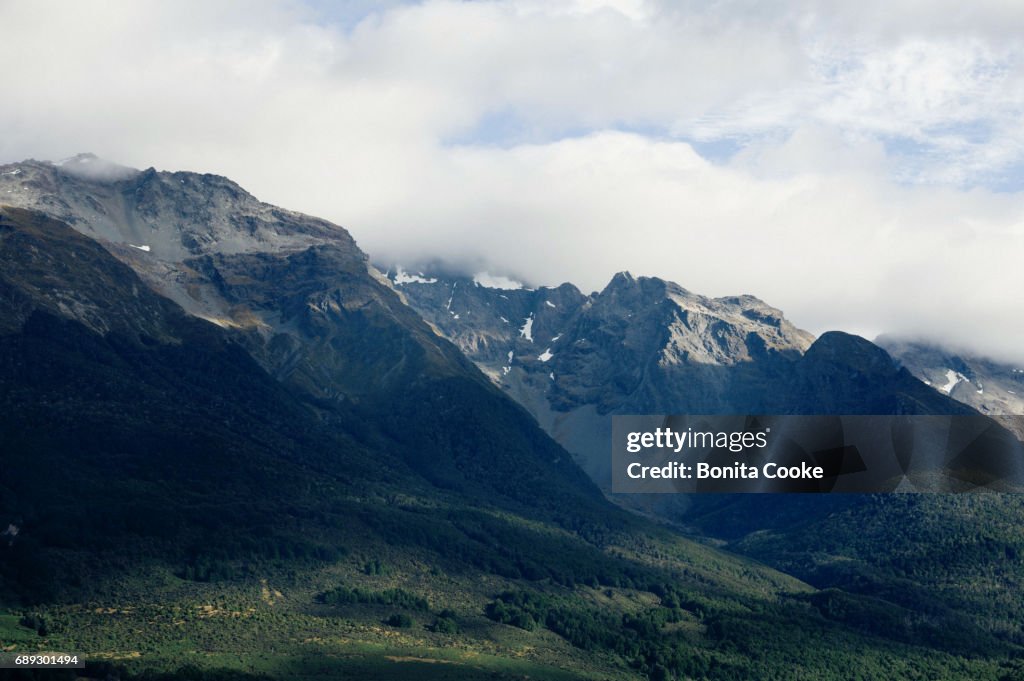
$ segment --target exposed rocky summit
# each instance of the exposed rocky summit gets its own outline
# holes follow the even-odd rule
[[[586,295],[568,282],[558,287],[505,289],[489,287],[469,277],[409,277],[398,267],[388,275],[413,306],[496,381],[512,390],[524,383],[542,387],[553,408],[563,411],[591,403],[603,414],[626,406],[638,408],[668,399],[663,391],[679,381],[689,384],[678,396],[691,395],[696,382],[707,396],[724,369],[759,360],[796,358],[810,345],[814,337],[790,324],[778,310],[749,295],[715,299],[694,294],[673,283],[650,277],[636,278],[626,272],[618,273],[603,291]],[[651,394],[651,382],[658,383],[658,396]]]
[[[67,223],[88,236],[131,247],[164,261],[182,261],[189,257],[214,252],[223,254],[294,249],[325,242],[355,246],[347,232],[325,221],[262,203],[224,176],[186,172],[159,172],[152,168],[141,170],[120,166],[85,153],[56,163],[29,161],[0,167],[0,203],[39,210]]]
[[[275,377],[295,383],[318,397],[353,397],[386,383],[464,372],[469,365],[455,349],[441,340],[408,309],[372,267],[347,231],[329,222],[260,202],[230,180],[216,175],[131,169],[83,153],[60,163],[29,161],[0,168],[0,195],[4,203],[41,211],[98,242],[141,276],[154,290],[179,304],[186,312],[236,332],[236,337]],[[415,353],[422,363],[405,363],[406,371],[378,365],[390,352]],[[383,329],[397,326],[413,338],[397,338]],[[359,361],[341,361],[359,351]],[[346,353],[331,351],[344,346]]]

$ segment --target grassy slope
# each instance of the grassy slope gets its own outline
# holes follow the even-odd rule
[[[559,599],[577,611],[621,615],[649,613],[660,609],[658,597],[642,589],[556,585],[547,580],[529,581],[451,565],[437,552],[382,542],[354,526],[347,535],[348,554],[337,562],[297,568],[286,561],[251,565],[249,575],[226,581],[202,582],[182,580],[174,571],[158,564],[89,587],[76,601],[27,609],[47,622],[48,636],[40,637],[4,618],[4,647],[20,651],[36,648],[87,651],[90,662],[106,661],[134,673],[174,670],[189,664],[285,678],[327,679],[343,674],[366,679],[515,678],[548,679],[643,679],[628,658],[599,649],[581,649],[543,627],[529,631],[492,621],[484,615],[485,606],[502,590],[519,589]],[[853,668],[865,679],[912,678],[998,678],[1000,667],[989,658],[970,659],[891,641],[825,618],[806,601],[816,593],[808,585],[744,559],[653,530],[643,541],[624,535],[604,549],[605,556],[627,556],[629,564],[654,566],[700,605],[684,612],[681,621],[664,625],[658,635],[703,665],[708,678],[849,678]],[[428,599],[429,611],[407,610],[414,626],[398,630],[382,621],[402,608],[378,605],[329,606],[317,602],[317,594],[341,584],[379,591],[396,587]],[[427,629],[444,607],[456,611],[460,632],[440,634]],[[522,520],[540,532],[562,536],[562,529]],[[380,574],[367,574],[366,565],[381,563]],[[564,552],[578,546],[578,541],[568,537]]]

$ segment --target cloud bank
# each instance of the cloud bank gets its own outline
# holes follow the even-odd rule
[[[0,3],[0,33],[3,43],[0,161],[61,158],[84,150],[133,166],[213,172],[229,176],[263,199],[346,225],[375,261],[413,266],[436,259],[536,284],[573,283],[597,290],[619,269],[667,278],[709,296],[750,292],[783,309],[794,322],[817,333],[834,327],[872,336],[883,332],[926,336],[1024,362],[1024,320],[1020,302],[1024,276],[1024,15],[1006,2],[759,2],[519,1],[330,4],[257,0],[253,2]]]

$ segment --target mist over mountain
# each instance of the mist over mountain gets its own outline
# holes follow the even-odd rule
[[[794,323],[817,334],[837,327],[871,339],[883,332],[951,338],[981,354],[1020,360],[1021,321],[1005,312],[1024,285],[1018,255],[1024,248],[1020,211],[1024,146],[1018,92],[1024,61],[1016,39],[1023,22],[1006,2],[989,1],[962,10],[947,0],[938,8],[909,0],[847,4],[817,0],[748,11],[746,6],[637,0],[462,3],[443,1],[326,4],[301,0],[261,0],[260,8],[185,0],[168,7],[119,1],[97,10],[41,2],[0,12],[5,42],[22,67],[8,69],[0,164],[32,156],[56,160],[86,149],[140,168],[197,169],[231,177],[265,200],[352,226],[363,249],[378,259],[405,263],[437,256],[549,286],[570,280],[588,292],[601,288],[618,271],[661,277],[713,297],[749,292],[783,308]],[[452,41],[450,35],[483,35],[483,40]]]
[[[999,361],[962,350],[950,349],[932,342],[883,335],[874,341],[884,348],[903,366],[921,380],[941,392],[972,406],[983,413],[994,415],[1024,415],[1024,366]]]

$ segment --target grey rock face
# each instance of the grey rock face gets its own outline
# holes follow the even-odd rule
[[[79,322],[92,331],[101,335],[116,332],[129,336],[174,343],[180,341],[174,322],[185,316],[177,306],[142,285],[128,267],[114,259],[98,244],[40,213],[0,206],[0,335],[17,333],[34,313],[39,311]]]
[[[560,442],[597,483],[607,489],[610,484],[610,413],[740,413],[765,403],[775,375],[794,363],[811,344],[814,337],[787,322],[780,311],[749,295],[715,299],[694,294],[671,282],[619,272],[602,291],[586,295],[570,284],[541,289],[500,289],[487,287],[468,277],[436,275],[409,275],[396,266],[388,275],[409,302],[427,320],[453,342],[493,380],[528,409],[554,438]]]
[[[970,408],[934,391],[900,368],[882,348],[853,335],[830,331],[818,340],[789,323],[780,311],[749,295],[710,299],[690,292],[671,282],[619,272],[602,291],[585,296],[568,283],[556,289],[503,290],[484,287],[467,278],[422,275],[407,277],[397,267],[391,277],[411,305],[535,416],[606,492],[610,487],[611,415],[647,413],[734,414],[757,413],[827,414],[970,413]],[[625,505],[648,504],[650,500],[623,497]],[[662,500],[658,503],[687,503],[684,499]]]
[[[387,276],[410,304],[443,335],[451,340],[488,375],[498,383],[509,376],[512,368],[528,366],[539,371],[546,360],[540,359],[569,325],[570,321],[588,300],[575,286],[568,283],[556,288],[526,289],[504,289],[485,286],[468,277],[439,275],[434,277],[410,276],[399,267],[388,271]]]
[[[656,408],[660,402],[678,404],[684,394],[664,395],[668,384],[689,383],[685,395],[692,395],[696,382],[705,396],[719,388],[716,368],[737,366],[757,360],[792,360],[808,348],[814,337],[787,322],[780,311],[751,296],[709,299],[662,280],[619,273],[602,292],[585,295],[569,283],[553,288],[507,290],[485,287],[466,277],[418,277],[410,282],[398,269],[388,275],[416,309],[498,383],[510,388],[523,381],[543,387],[552,408],[563,412],[584,405],[596,405],[601,414],[624,408]],[[720,407],[727,407],[730,398],[722,394]],[[699,403],[711,409],[706,399]]]
[[[215,252],[222,254],[296,249],[327,242],[353,242],[344,230],[318,219],[262,203],[225,177],[187,172],[158,172],[151,168],[142,171],[110,163],[87,153],[57,163],[30,161],[0,167],[0,203],[43,211],[91,237],[133,248],[161,260],[178,262],[192,256]]]

